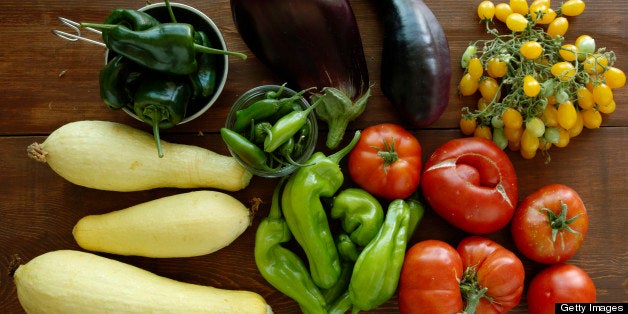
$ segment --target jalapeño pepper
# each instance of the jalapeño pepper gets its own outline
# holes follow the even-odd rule
[[[264,142],[264,151],[268,152],[272,152],[278,148],[298,132],[299,132],[301,128],[307,124],[307,118],[310,112],[317,107],[321,103],[317,101],[305,110],[296,110],[280,118],[272,127],[269,134]]]
[[[321,152],[316,153],[306,162],[307,166],[302,167],[292,174],[287,182],[282,195],[282,201],[285,219],[296,240],[303,248],[309,262],[311,275],[315,283],[320,287],[326,289],[331,288],[339,279],[341,271],[341,263],[328,222],[325,210],[321,201],[321,197],[332,197],[343,183],[344,177],[339,165],[340,160],[351,151],[359,139],[361,133],[357,131],[353,139],[349,145],[330,156],[326,156]]]
[[[143,77],[134,95],[134,104],[133,108],[136,115],[142,120],[152,126],[159,157],[163,157],[163,153],[160,141],[159,131],[160,129],[173,127],[181,121],[185,115],[187,104],[192,94],[191,88],[187,82],[180,77],[165,75],[161,75],[157,72]]]

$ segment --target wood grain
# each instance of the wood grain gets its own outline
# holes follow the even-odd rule
[[[98,191],[76,186],[62,179],[47,166],[27,158],[25,149],[30,143],[43,141],[48,134],[65,123],[78,120],[97,119],[121,122],[148,131],[148,127],[123,113],[106,109],[98,95],[98,72],[104,61],[104,49],[88,44],[63,41],[51,34],[51,30],[63,27],[56,19],[61,16],[80,21],[101,21],[113,9],[119,7],[140,8],[145,2],[140,0],[67,1],[5,0],[0,3],[0,111],[0,175],[0,309],[5,313],[22,313],[8,268],[16,254],[25,262],[45,252],[58,249],[79,249],[71,235],[72,226],[83,216],[111,211],[182,191],[174,189],[160,189],[129,193]],[[519,178],[521,199],[547,183],[567,184],[579,192],[589,211],[590,229],[582,248],[570,261],[586,270],[595,282],[599,302],[628,302],[628,252],[625,242],[628,217],[628,162],[625,156],[628,150],[628,87],[615,91],[616,112],[604,118],[603,126],[596,130],[586,130],[565,148],[552,148],[550,164],[540,157],[526,161],[515,152],[508,151]],[[157,259],[103,255],[132,264],[173,279],[224,288],[253,290],[264,296],[278,314],[299,312],[297,304],[270,286],[257,271],[253,257],[254,236],[258,223],[267,213],[275,180],[256,178],[246,189],[231,194],[246,204],[252,197],[260,197],[264,202],[249,229],[231,245],[211,255],[181,259]],[[239,36],[232,20],[228,0],[210,1],[189,0],[183,2],[199,9],[211,17],[224,34],[229,49],[242,51],[250,55],[247,61],[231,58],[229,77],[224,91],[216,104],[198,119],[165,131],[162,138],[169,141],[196,145],[227,154],[218,134],[231,105],[240,94],[257,85],[281,83],[248,49]],[[475,14],[478,1],[431,0],[426,2],[441,22],[448,37],[453,71],[449,108],[431,128],[411,130],[421,142],[425,158],[445,141],[462,136],[457,128],[460,108],[473,103],[474,99],[457,97],[456,84],[463,71],[458,67],[460,56],[470,41],[487,37]],[[598,47],[605,47],[617,53],[616,67],[628,70],[628,28],[625,23],[628,7],[621,1],[588,1],[585,14],[571,19],[567,42],[585,33],[595,38]],[[366,112],[349,126],[353,130],[383,122],[399,122],[399,117],[381,92],[379,75],[382,29],[380,18],[372,1],[351,0],[359,25],[374,91]],[[429,210],[412,240],[441,239],[454,245],[467,234],[450,226]],[[526,271],[526,284],[544,266],[523,258]],[[507,229],[488,236],[515,251]],[[372,313],[398,313],[396,296]],[[514,313],[527,313],[524,297]],[[321,122],[321,138],[325,137],[326,127]],[[319,149],[326,151],[321,142]]]

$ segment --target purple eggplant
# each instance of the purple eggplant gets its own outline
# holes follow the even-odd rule
[[[263,0],[231,0],[231,7],[234,21],[238,31],[250,50],[280,79],[296,90],[314,87],[319,91],[311,96],[313,102],[323,97],[322,103],[316,108],[317,117],[328,124],[329,131],[326,144],[330,148],[335,148],[341,141],[348,123],[356,118],[363,112],[370,94],[369,76],[360,35],[354,14],[348,0]]]
[[[380,11],[383,16],[384,34],[381,69],[381,87],[384,94],[398,111],[400,116],[414,127],[426,127],[432,124],[441,116],[448,104],[451,74],[450,57],[450,52],[447,39],[441,25],[427,5],[422,0],[379,0]]]

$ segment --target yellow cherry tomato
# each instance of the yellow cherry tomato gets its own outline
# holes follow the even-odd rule
[[[530,151],[536,151],[539,147],[540,143],[539,138],[530,132],[526,129],[525,131],[524,129],[521,139],[521,150]]]
[[[602,122],[602,117],[599,111],[594,109],[591,109],[587,110],[583,110],[582,113],[583,124],[585,128],[590,129],[595,129],[600,127]]]
[[[506,62],[501,60],[497,57],[493,57],[487,61],[487,73],[490,77],[495,78],[500,78],[507,74],[508,68],[508,66]]]
[[[540,83],[532,76],[527,74],[524,78],[523,83],[523,89],[525,94],[529,97],[534,97],[538,95],[540,93],[541,87]]]
[[[613,102],[613,93],[610,87],[604,83],[600,83],[594,87],[592,93],[594,102],[599,105],[602,106],[608,105],[612,100]]]
[[[611,101],[611,102],[606,105],[600,105],[598,108],[598,110],[602,113],[606,114],[610,114],[614,112],[616,109],[616,104],[614,100]]]
[[[608,58],[604,55],[596,53],[586,57],[583,64],[583,67],[586,72],[590,74],[595,75],[603,73],[605,68],[608,66]]]
[[[500,87],[498,82],[494,78],[490,77],[486,77],[480,81],[478,88],[483,98],[489,100],[499,100],[500,96]]]
[[[518,151],[520,151],[520,155],[525,159],[533,159],[536,155],[538,149],[532,150],[529,151],[522,148]]]
[[[562,45],[559,51],[559,54],[564,61],[570,61],[568,62],[574,61],[576,60],[578,51],[576,46],[572,44],[566,44]]]
[[[506,24],[508,29],[515,32],[521,32],[525,30],[528,25],[528,20],[522,14],[518,13],[512,13],[507,17]]]
[[[460,128],[463,134],[468,136],[473,134],[477,126],[477,119],[473,117],[474,118],[461,117],[460,122],[459,121]]]
[[[535,2],[530,5],[529,10],[530,15],[532,20],[539,24],[548,24],[553,21],[556,17],[556,12],[551,9],[550,6],[545,3],[539,2]]]
[[[530,60],[532,60],[538,58],[543,53],[543,49],[541,45],[541,44],[536,41],[529,41],[520,46],[520,53],[526,58]]]
[[[562,62],[558,62],[551,66],[550,70],[551,72],[554,76],[562,81],[568,81],[574,78],[576,74],[576,70],[573,64],[569,62],[564,61]]]
[[[523,16],[524,15],[528,14],[529,9],[528,4],[526,0],[510,0],[509,3],[511,8],[514,13],[517,13]]]
[[[519,151],[520,149],[520,140],[516,141],[508,141],[508,148],[512,151]]]
[[[469,96],[474,94],[478,89],[479,84],[479,80],[477,78],[473,78],[470,73],[465,73],[462,77],[459,83],[459,91],[461,95],[465,96]]]
[[[615,89],[620,88],[624,86],[626,82],[626,76],[624,72],[620,69],[615,67],[609,67],[604,73],[603,75],[605,79],[606,83],[611,89]]]
[[[569,23],[567,19],[564,17],[557,17],[550,23],[549,24],[546,32],[550,37],[554,38],[560,36],[564,36],[567,31],[569,27]]]
[[[596,46],[595,41],[591,36],[584,34],[586,35],[581,35],[576,39],[575,44],[578,50],[578,60],[580,61],[584,61],[586,57],[587,56],[594,53],[595,51]]]
[[[559,137],[558,141],[553,144],[558,147],[565,147],[569,144],[570,140],[570,135],[568,131],[562,128],[559,128]]]
[[[481,20],[489,20],[489,21],[493,19],[495,12],[495,6],[493,2],[491,1],[483,1],[478,5],[477,12],[478,15]]]
[[[595,103],[593,98],[593,94],[585,87],[579,87],[576,93],[578,106],[583,109],[591,109],[594,107]]]
[[[583,123],[583,117],[582,112],[585,110],[582,110],[578,112],[577,117],[576,124],[571,128],[567,130],[569,134],[570,138],[572,138],[578,136],[582,131],[584,126]]]
[[[526,131],[530,133],[532,135],[536,137],[542,137],[545,132],[545,125],[543,121],[540,118],[536,117],[532,117],[526,121],[525,126]]]
[[[469,62],[469,64],[466,72],[470,74],[472,78],[479,80],[483,74],[483,66],[479,58],[472,58]]]
[[[571,101],[567,101],[558,105],[558,112],[557,119],[560,126],[566,129],[570,129],[576,124],[577,116],[577,111],[575,107]]]
[[[478,125],[475,130],[473,134],[474,137],[478,137],[485,138],[489,140],[492,140],[492,134],[491,129],[489,126],[483,125]]]
[[[507,108],[502,114],[502,119],[504,123],[505,127],[512,129],[517,129],[521,128],[523,124],[523,120],[522,116],[520,112],[513,108]]]
[[[545,125],[549,127],[554,127],[558,126],[558,122],[557,118],[558,114],[557,108],[552,105],[548,104],[544,110],[544,111],[541,118]]]
[[[488,100],[482,97],[480,97],[477,102],[477,104],[478,110],[482,111],[487,110],[491,103],[491,100]]]
[[[561,5],[561,11],[563,15],[568,16],[577,16],[581,14],[584,10],[586,5],[585,4],[582,0],[568,0]]]
[[[513,13],[512,9],[508,3],[500,3],[495,6],[495,17],[500,21],[504,23],[506,22],[508,16]]]
[[[504,127],[503,130],[504,130],[504,134],[508,140],[509,142],[518,143],[519,143],[524,130],[523,127],[515,128]]]

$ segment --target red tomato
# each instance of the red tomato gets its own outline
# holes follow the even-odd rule
[[[359,141],[355,147],[350,153],[348,163],[350,175],[353,181],[365,190],[376,196],[389,200],[408,198],[417,188],[420,180],[422,151],[419,141],[410,133],[401,126],[395,124],[385,123],[368,127],[363,130]]]
[[[400,313],[461,313],[464,307],[465,313],[504,313],[518,305],[524,288],[525,271],[519,258],[513,253],[492,240],[477,236],[472,236],[462,240],[456,250],[447,243],[437,240],[426,240],[413,245],[407,252],[401,272],[398,295]]]
[[[566,261],[574,255],[580,247],[588,230],[588,215],[585,207],[577,192],[569,187],[558,184],[552,184],[543,187],[531,194],[522,201],[515,212],[511,224],[511,231],[514,242],[519,251],[527,257],[535,261],[548,264]]]
[[[592,303],[596,302],[596,289],[594,283],[586,272],[573,264],[557,263],[543,270],[533,277],[528,288],[527,295],[527,299],[529,312],[537,314],[554,313],[555,303]]]
[[[487,234],[503,228],[508,224],[514,213],[518,198],[518,184],[515,170],[508,156],[492,141],[476,137],[467,137],[451,140],[444,144],[435,151],[427,161],[422,175],[421,188],[424,197],[434,211],[451,224],[460,229],[473,234]]]

